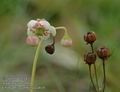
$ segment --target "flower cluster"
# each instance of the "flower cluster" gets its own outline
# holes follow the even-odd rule
[[[90,44],[91,48],[91,52],[88,52],[88,53],[84,55],[84,59],[85,63],[89,65],[89,68],[91,81],[96,92],[101,92],[101,90],[99,90],[100,88],[98,84],[97,74],[96,69],[96,64],[95,66],[96,60],[97,55],[101,60],[102,58],[103,64],[104,80],[103,78],[104,82],[103,80],[104,85],[103,83],[103,90],[102,88],[103,92],[104,92],[105,88],[106,75],[105,74],[105,60],[106,60],[110,57],[110,53],[109,49],[105,47],[101,47],[99,48],[95,51],[94,52],[93,44],[96,40],[96,36],[95,32],[88,32],[88,33],[84,35],[84,41],[88,44]],[[95,85],[92,78],[91,73],[91,67],[92,63],[94,65],[94,69],[95,73],[96,82],[97,88]]]
[[[50,54],[53,54],[55,50],[54,46],[55,42],[56,30],[59,29],[63,29],[65,32],[63,38],[61,40],[61,44],[65,46],[70,46],[72,45],[72,41],[69,35],[68,34],[67,29],[64,27],[55,27],[50,24],[47,20],[43,19],[39,19],[35,20],[30,20],[27,25],[28,29],[27,27],[27,34],[26,43],[32,46],[36,46],[40,43],[38,42],[49,39],[51,36],[53,40],[53,43],[45,47],[46,52]]]
[[[71,46],[72,44],[72,40],[68,34],[67,29],[64,27],[55,27],[50,24],[47,20],[43,19],[38,19],[36,20],[30,20],[27,25],[28,29],[27,27],[27,34],[26,43],[32,46],[37,46],[36,52],[35,55],[33,62],[33,64],[31,76],[30,88],[30,92],[34,92],[35,80],[35,75],[37,63],[39,53],[40,47],[42,42],[48,40],[46,39],[52,38],[53,41],[52,44],[50,44],[45,47],[45,51],[49,54],[53,54],[55,51],[55,42],[56,30],[60,30],[61,29],[65,31],[62,39],[61,40],[61,44],[64,46]]]

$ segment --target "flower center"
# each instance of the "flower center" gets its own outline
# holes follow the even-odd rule
[[[42,28],[37,28],[35,32],[35,35],[39,36],[43,36],[45,30]]]

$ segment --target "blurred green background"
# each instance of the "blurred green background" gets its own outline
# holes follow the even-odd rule
[[[49,55],[44,51],[44,47],[51,42],[49,41],[43,44],[41,53],[39,56],[39,60],[37,66],[36,83],[41,87],[46,87],[36,90],[36,92],[90,92],[89,88],[90,82],[88,68],[86,64],[84,63],[83,58],[84,53],[90,50],[86,44],[83,39],[83,35],[88,31],[95,31],[97,35],[97,40],[94,47],[96,48],[102,46],[108,46],[110,49],[112,54],[110,59],[106,63],[107,85],[106,92],[120,92],[120,61],[119,63],[120,57],[120,28],[120,0],[0,0],[0,81],[3,77],[11,75],[27,75],[29,78],[31,74],[32,63],[34,56],[35,48],[30,46],[26,44],[25,39],[26,41],[26,34],[27,24],[31,19],[44,18],[49,21],[52,25],[57,26],[66,26],[73,41],[73,46],[69,48],[62,47],[60,43],[60,39],[62,38],[63,34],[62,30],[57,31],[56,42],[56,51],[54,55]],[[0,87],[0,92],[29,92],[29,89],[22,89],[4,88]],[[99,75],[99,82],[102,83],[102,76],[103,78],[101,60],[97,59],[97,68]]]

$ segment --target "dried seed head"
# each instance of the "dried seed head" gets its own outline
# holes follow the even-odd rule
[[[96,54],[94,53],[88,52],[88,53],[84,55],[84,60],[86,63],[86,64],[90,65],[95,63],[96,59]]]
[[[93,32],[88,32],[85,36],[84,34],[84,39],[87,43],[91,44],[95,42],[96,40],[96,34]]]
[[[51,45],[49,45],[45,47],[46,52],[50,54],[53,54],[55,52],[55,48],[53,44]]]
[[[98,48],[97,51],[96,51],[99,58],[104,60],[109,58],[110,57],[110,53],[109,49],[105,47],[100,47],[102,48]]]

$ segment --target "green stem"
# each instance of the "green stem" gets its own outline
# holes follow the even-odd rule
[[[92,77],[91,70],[91,65],[89,65],[89,70],[91,82],[95,91],[96,92],[97,92],[94,82]]]
[[[95,74],[96,83],[98,92],[99,92],[99,87],[97,74],[96,68],[96,64],[94,64],[94,68]]]
[[[97,88],[98,92],[99,92],[99,87],[97,74],[96,65],[95,63],[94,66],[95,76]],[[94,52],[93,43],[90,44],[91,48],[93,54]]]
[[[92,51],[93,54],[94,52],[93,43],[90,44]]]
[[[105,60],[103,60],[103,71],[104,75],[103,84],[103,92],[105,91],[106,83],[106,79],[105,66]]]
[[[30,92],[34,92],[35,80],[35,76],[37,63],[38,58],[41,44],[42,41],[40,41],[37,47],[34,59],[32,69],[31,79],[30,88]]]

